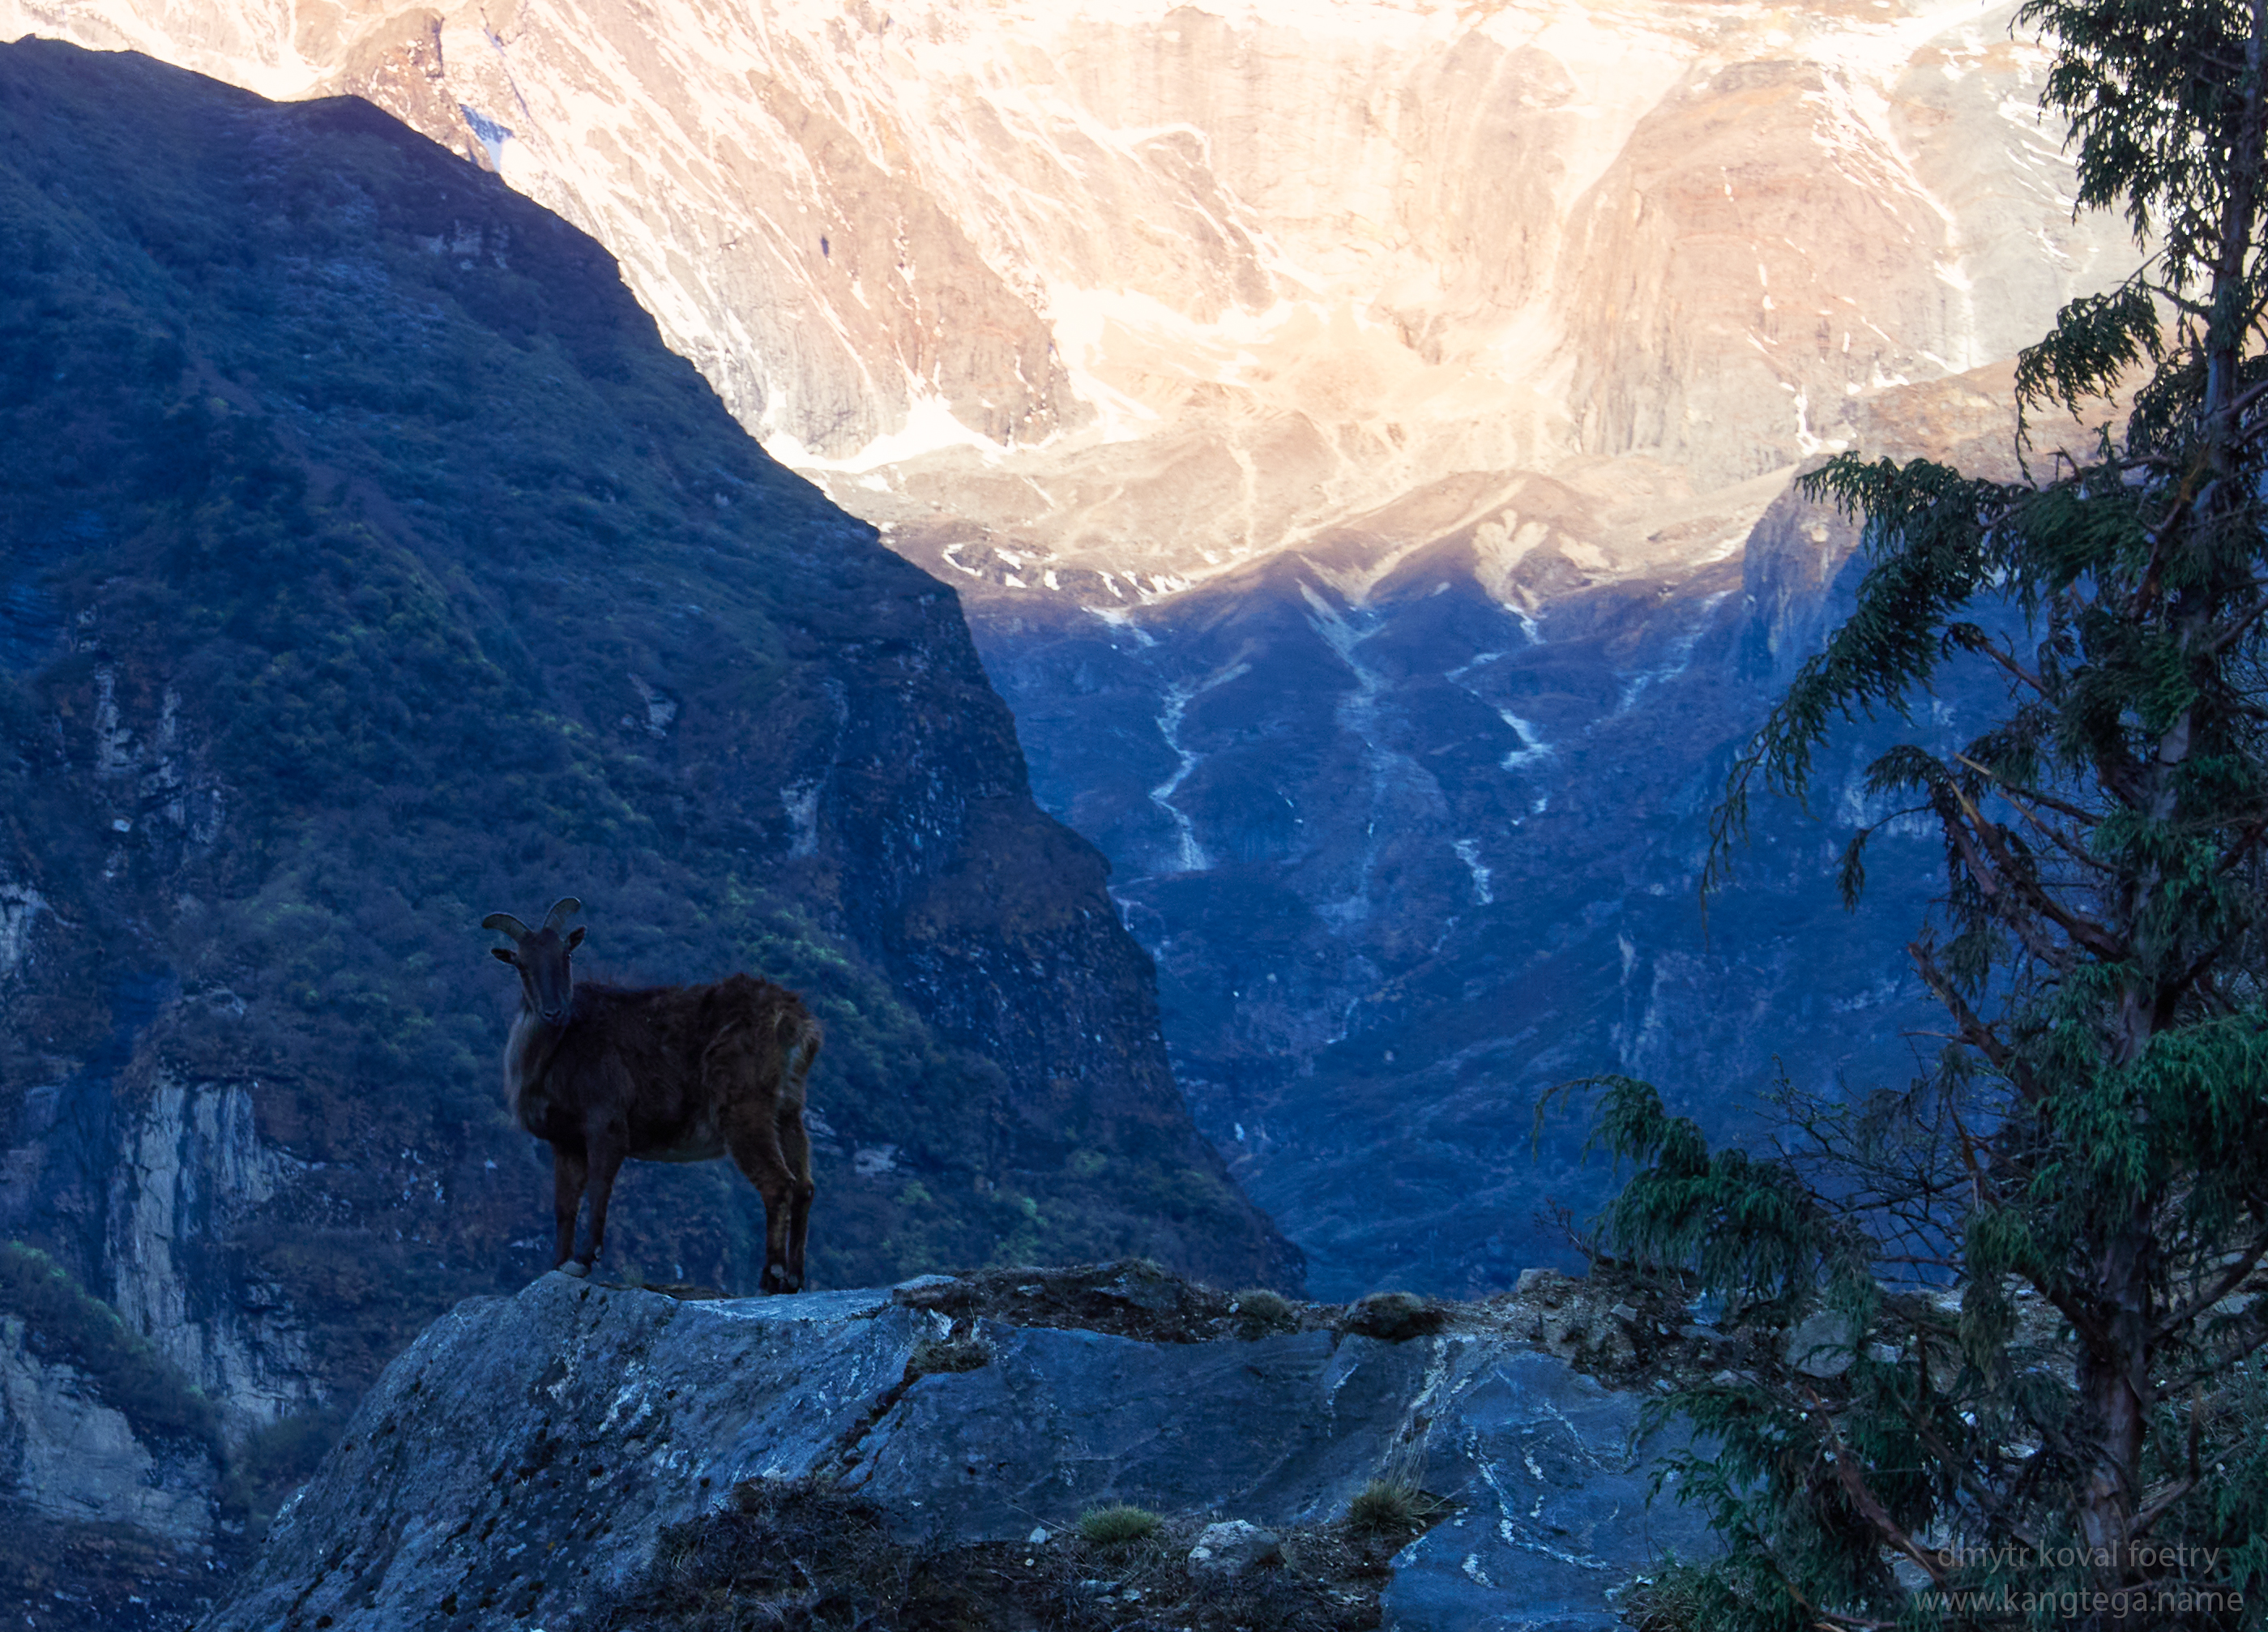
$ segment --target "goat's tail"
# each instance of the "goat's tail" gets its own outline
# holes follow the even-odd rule
[[[779,1013],[777,1033],[784,1068],[784,1080],[800,1099],[807,1076],[823,1041],[823,1031],[816,1019],[799,1001]]]

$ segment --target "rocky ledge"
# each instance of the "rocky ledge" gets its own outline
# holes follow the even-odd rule
[[[464,1301],[387,1368],[314,1479],[279,1514],[238,1596],[206,1625],[224,1629],[655,1626],[660,1600],[708,1591],[798,1599],[793,1624],[821,1624],[829,1564],[756,1570],[747,1560],[799,1533],[935,1569],[958,1551],[960,1570],[1079,1600],[1059,1625],[1145,1626],[1160,1594],[1127,1583],[1263,1571],[1276,1599],[1301,1592],[1346,1612],[1299,1624],[1602,1630],[1617,1623],[1609,1593],[1665,1550],[1701,1546],[1698,1524],[1672,1502],[1646,1505],[1650,1461],[1665,1447],[1638,1434],[1639,1399],[1563,1359],[1627,1353],[1627,1343],[1571,1350],[1566,1317],[1539,1320],[1530,1298],[1453,1307],[1390,1294],[1339,1310],[1193,1287],[1136,1260],[1106,1267],[924,1277],[897,1288],[729,1301],[686,1289],[612,1288],[549,1274],[515,1296]],[[1156,1511],[1166,1522],[1134,1544],[1097,1535],[1095,1510],[1120,1503]]]

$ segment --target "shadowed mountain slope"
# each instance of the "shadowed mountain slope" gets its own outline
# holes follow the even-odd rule
[[[934,1266],[1140,1252],[1224,1283],[1297,1282],[1298,1262],[1189,1124],[1165,1062],[1148,960],[1116,922],[1098,853],[1034,806],[1009,714],[985,681],[954,596],[762,453],[629,296],[608,254],[576,230],[357,99],[282,106],[146,60],[28,40],[0,50],[0,1231],[43,1247],[217,1404],[232,1441],[281,1419],[342,1408],[424,1321],[463,1294],[514,1285],[549,1262],[547,1163],[504,1116],[496,1064],[512,996],[477,921],[575,893],[586,903],[585,974],[661,981],[754,968],[806,991],[830,1034],[813,1085],[820,1195],[811,1239],[819,1283],[872,1282]],[[615,1271],[751,1286],[762,1210],[739,1176],[718,1164],[626,1171],[608,1253]]]

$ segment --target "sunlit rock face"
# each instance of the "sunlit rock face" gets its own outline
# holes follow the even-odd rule
[[[1692,891],[1729,753],[1829,623],[1855,540],[1786,491],[1800,463],[1846,444],[1904,453],[2006,449],[2007,361],[2072,295],[2106,285],[2136,258],[2116,222],[2074,222],[2059,130],[2035,108],[2045,54],[2010,33],[2014,9],[1869,0],[1817,4],[476,4],[429,10],[216,0],[0,0],[0,26],[140,49],[274,95],[363,94],[591,231],[742,423],[961,594],[994,680],[1014,709],[1041,799],[1107,850],[1121,905],[1160,964],[1169,1043],[1201,1122],[1312,1259],[1319,1294],[1397,1281],[1451,1291],[1492,1286],[1552,1246],[1541,1198],[1587,1194],[1561,1151],[1531,1165],[1528,1117],[1543,1085],[1594,1070],[1642,1070],[1721,1120],[1782,1068],[1800,1083],[1903,1079],[1916,1006],[1898,953],[1926,896],[1926,835],[1895,828],[1875,865],[1876,911],[1845,921],[1832,906],[1836,832],[1771,815],[1749,871],[1704,933]],[[1857,749],[1837,750],[1817,811],[1872,820]],[[1935,729],[1973,716],[1940,699]]]
[[[907,526],[937,513],[981,524],[1062,563],[1168,584],[1292,545],[1454,473],[1557,468],[1572,458],[1650,454],[1696,493],[1768,474],[1847,434],[1852,404],[1870,392],[2008,357],[2073,290],[2099,282],[2117,235],[2071,225],[2068,171],[2031,106],[2043,55],[2008,36],[2010,12],[1956,5],[1393,5],[1295,0],[1214,11],[1138,0],[1044,5],[476,4],[431,10],[367,4],[6,0],[8,26],[140,49],[271,94],[364,94],[594,232],[621,256],[632,287],[746,425],[790,462],[838,467],[843,497]]]

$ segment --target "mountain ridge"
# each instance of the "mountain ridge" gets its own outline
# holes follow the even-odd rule
[[[607,0],[567,6],[206,4],[188,11],[9,0],[0,26],[139,48],[276,94],[364,94],[608,240],[672,345],[697,364],[750,430],[930,565],[917,533],[939,513],[995,528],[1078,599],[1109,606],[1150,599],[1356,518],[1458,470],[1558,472],[1572,462],[1638,459],[1705,493],[1786,467],[1845,435],[1852,407],[1874,393],[2007,357],[2066,299],[2124,269],[2124,233],[2071,215],[2069,168],[2027,99],[2046,59],[2012,30],[2013,13],[1912,1],[1830,8],[1310,4],[1221,7],[1095,0],[1077,8],[852,7],[773,0],[745,14],[696,6],[644,21]]]

